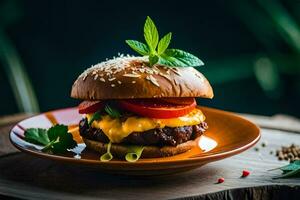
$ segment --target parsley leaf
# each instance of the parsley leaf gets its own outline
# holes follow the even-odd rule
[[[121,116],[120,112],[116,109],[112,107],[107,104],[106,105],[104,109],[107,113],[109,115],[114,118],[119,118]]]
[[[25,135],[25,139],[26,141],[31,143],[45,145],[49,143],[50,142],[48,137],[46,133],[47,133],[47,131],[46,129],[38,128],[30,128],[26,130],[24,134]]]
[[[68,127],[63,125],[59,125],[59,124],[54,126],[50,128],[49,128],[47,133],[50,141],[56,140],[57,138],[62,136],[63,135],[68,132]]]
[[[64,125],[56,125],[48,129],[34,128],[30,128],[25,131],[25,140],[32,143],[44,145],[44,147],[41,151],[47,152],[58,153],[62,153],[68,150],[68,149],[72,149],[76,147],[77,145],[76,141],[73,140],[73,136],[68,131],[68,127]]]
[[[152,19],[148,16],[145,23],[144,28],[144,37],[147,44],[134,40],[126,40],[126,43],[134,50],[140,54],[144,56],[148,56],[150,67],[158,63],[166,66],[173,67],[195,67],[205,65],[202,61],[194,55],[179,49],[168,49],[171,41],[172,36],[171,32],[167,34],[159,41],[159,35],[156,27]]]

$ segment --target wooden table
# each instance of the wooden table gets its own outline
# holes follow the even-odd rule
[[[101,198],[110,199],[171,199],[175,198],[196,199],[300,199],[300,178],[286,179],[272,179],[272,177],[281,173],[278,171],[271,172],[267,170],[287,164],[287,161],[278,161],[276,157],[269,153],[283,145],[289,145],[296,142],[300,145],[300,123],[297,119],[289,118],[282,116],[276,116],[272,118],[259,116],[245,115],[246,117],[266,128],[262,128],[262,138],[256,146],[260,149],[256,152],[253,148],[241,154],[223,160],[208,164],[195,170],[179,174],[174,175],[150,177],[138,177],[122,176],[103,174],[100,170],[71,165],[49,160],[38,158],[18,152],[9,142],[8,135],[10,129],[14,123],[25,116],[17,115],[9,118],[0,118],[0,198],[16,197],[30,199],[97,199]],[[249,170],[252,174],[246,178],[240,178],[242,170]],[[221,184],[216,184],[216,180],[220,177],[225,177],[225,182]],[[267,142],[266,148],[261,146],[262,142]]]

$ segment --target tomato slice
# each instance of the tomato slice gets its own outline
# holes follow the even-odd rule
[[[129,111],[146,117],[153,118],[165,119],[166,118],[174,118],[186,115],[190,112],[196,107],[196,103],[195,98],[190,104],[184,105],[180,105],[163,101],[159,99],[134,99],[130,100],[120,100],[119,103],[122,108]]]
[[[174,98],[170,97],[172,98],[161,98],[160,100],[173,104],[185,105],[189,105],[193,103],[194,103],[195,99],[196,98],[190,97],[184,97],[178,98]]]
[[[79,104],[78,109],[80,114],[95,113],[97,111],[102,109],[104,105],[101,101],[83,101],[83,102]]]

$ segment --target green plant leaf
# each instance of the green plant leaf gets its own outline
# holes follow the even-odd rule
[[[159,63],[167,66],[180,67],[195,67],[204,65],[204,63],[197,57],[189,53],[182,50],[176,49],[168,49],[160,56]]]
[[[297,160],[287,165],[280,168],[280,170],[285,171],[292,171],[300,169],[300,160]]]
[[[271,170],[278,170],[278,169],[282,170],[283,173],[280,176],[274,177],[274,179],[281,178],[295,177],[299,177],[300,175],[300,160],[297,160],[287,165],[274,169]]]
[[[34,143],[35,144],[39,144],[46,145],[50,142],[47,134],[47,130],[46,129],[38,128],[30,128],[26,130],[24,134],[25,138],[24,139],[28,142]]]
[[[67,149],[71,149],[76,147],[78,145],[77,144],[73,139],[73,138],[72,134],[68,133],[68,127],[64,125],[61,125],[57,124],[49,129],[47,132],[48,137],[50,141],[51,142],[47,144],[42,151],[50,151],[54,153],[61,153],[67,151]]]
[[[145,40],[149,47],[151,53],[155,52],[159,39],[159,35],[156,27],[154,23],[150,17],[148,15],[144,26],[144,36]]]
[[[56,140],[59,137],[63,135],[68,132],[68,127],[64,125],[60,125],[58,124],[56,125],[55,125],[49,129],[48,130],[48,136],[50,141]]]
[[[63,133],[63,134],[59,136],[59,142],[54,144],[53,147],[54,153],[59,152],[63,152],[67,150],[65,149],[72,149],[76,147],[77,145],[77,144],[73,139],[73,138],[72,134],[71,134],[67,132]],[[56,145],[58,145],[57,149],[56,146]]]
[[[172,37],[172,33],[171,32],[166,35],[159,41],[157,51],[159,56],[160,55],[161,55],[168,47],[170,43]]]
[[[146,56],[144,55],[149,55],[149,61],[150,67],[157,63],[167,66],[172,67],[195,67],[200,66],[205,64],[201,60],[192,54],[178,49],[168,49],[172,37],[172,33],[170,32],[167,34],[159,41],[159,35],[156,27],[154,23],[149,16],[148,16],[145,22],[144,29],[144,37],[147,45],[137,41],[133,40],[126,40],[126,42],[129,46],[140,54]]]
[[[35,93],[33,89],[32,84],[23,64],[21,58],[18,53],[14,45],[10,39],[6,34],[0,26],[0,59],[1,67],[3,66],[4,72],[6,73],[8,80],[11,85],[12,91],[15,97],[16,102],[18,107],[19,107],[19,111],[27,113],[38,113],[39,111],[38,101]],[[1,15],[0,20],[1,22]]]
[[[56,125],[48,129],[34,128],[30,128],[26,130],[24,135],[26,141],[37,144],[41,144],[45,147],[41,150],[44,152],[61,153],[67,151],[67,149],[72,149],[76,147],[77,145],[76,141],[73,140],[73,138],[72,134],[68,133],[68,127],[64,125]]]
[[[152,56],[151,54],[149,57],[149,62],[150,66],[152,66],[158,62],[159,58],[158,56],[154,55]]]
[[[138,53],[142,55],[149,55],[149,49],[147,45],[141,42],[134,40],[126,40],[126,43],[134,50]]]
[[[89,126],[94,122],[92,121],[98,120],[102,117],[101,116],[100,112],[95,112],[92,116],[88,122]]]
[[[119,118],[121,115],[119,111],[115,108],[114,108],[109,105],[107,103],[104,109],[111,117],[115,118]]]
[[[290,171],[288,171],[279,176],[275,177],[274,178],[274,179],[283,178],[296,177],[300,177],[300,167],[299,169]]]

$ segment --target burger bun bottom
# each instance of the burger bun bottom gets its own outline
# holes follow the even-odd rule
[[[194,140],[190,140],[186,142],[173,147],[174,146],[165,146],[161,147],[155,146],[145,146],[141,157],[144,158],[150,158],[167,157],[172,156],[186,152],[190,150],[197,145],[196,139]],[[103,154],[107,152],[107,145],[108,144],[97,141],[91,140],[84,138],[83,139],[84,143],[86,144],[87,148]],[[110,150],[113,155],[119,158],[124,158],[127,153],[127,147],[121,144],[112,144]]]

